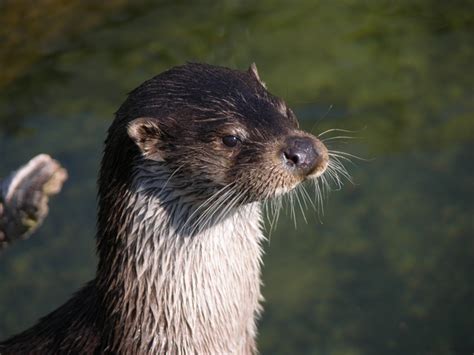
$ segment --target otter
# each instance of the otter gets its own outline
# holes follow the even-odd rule
[[[98,260],[96,277],[62,306],[42,319],[31,328],[1,343],[0,354],[54,354],[58,353],[105,354],[249,354],[256,353],[256,323],[261,312],[261,274],[263,233],[261,206],[263,202],[289,192],[306,180],[314,180],[321,176],[329,165],[329,154],[324,144],[314,136],[299,129],[297,118],[284,101],[268,92],[253,64],[247,72],[203,64],[189,63],[163,72],[132,91],[117,112],[106,139],[99,177],[97,233],[96,237]]]

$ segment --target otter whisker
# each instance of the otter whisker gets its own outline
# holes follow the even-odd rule
[[[269,215],[268,221],[269,219],[270,226],[269,235],[271,235],[273,230],[274,230],[274,226],[276,222],[277,208],[276,201],[274,200],[269,200],[264,202],[264,203],[266,206],[270,206],[271,210],[271,213],[267,213],[268,217]]]
[[[321,176],[321,189],[323,198],[326,198],[327,200],[328,195],[331,190],[328,180],[327,181],[326,176],[322,175],[324,176]],[[340,189],[342,185],[339,182],[338,188],[339,189]],[[336,176],[338,180],[339,181],[340,181],[338,177]]]
[[[239,201],[241,197],[247,193],[249,188],[246,189],[235,195],[235,191],[238,189],[236,183],[233,188],[221,196],[221,198],[217,201],[202,215],[198,224],[202,224],[206,228],[213,218],[218,221],[222,219]],[[222,208],[225,203],[227,203],[226,207]],[[220,212],[217,216],[215,215],[219,210]]]
[[[341,173],[343,172],[347,174],[348,174],[346,167],[344,165],[340,159],[340,157],[333,155],[331,155],[330,158],[329,162],[328,167],[330,166],[334,171],[337,171]]]
[[[299,184],[296,189],[298,194],[299,194],[305,209],[308,209],[308,204],[303,193],[303,184]]]
[[[270,225],[270,229],[269,234],[271,234],[278,221],[280,214],[280,213],[282,206],[282,197],[283,196],[279,195],[275,197],[272,197],[268,196],[264,201],[264,204],[268,205],[269,203],[271,207],[271,218],[269,218]],[[266,194],[270,196],[270,193]]]
[[[185,166],[185,164],[181,164],[183,165],[178,166],[168,178],[163,185],[160,191],[160,193],[164,191],[169,182],[178,171]]]
[[[302,192],[302,189],[303,185],[298,185],[298,187],[296,190],[296,198],[300,207],[301,213],[306,224],[308,224],[308,220],[306,218],[306,214],[305,216],[304,210],[308,208],[308,206],[304,198],[304,196]],[[302,203],[301,204],[301,199],[304,202]],[[304,203],[304,207],[303,209],[303,205]]]
[[[333,153],[330,153],[330,157],[334,157],[339,158],[348,162],[351,164],[355,165],[355,163],[349,158],[345,156]]]
[[[276,226],[276,225],[278,222],[281,206],[281,198],[277,196],[275,200],[271,200],[271,203],[273,208],[271,222],[270,227],[270,231],[273,231]]]
[[[275,200],[276,200],[276,196],[275,199],[269,198],[268,197],[262,201],[262,203],[265,213],[266,216],[268,216],[267,218],[270,225],[270,229],[269,234],[271,234],[275,220],[276,210],[277,206]]]
[[[276,218],[275,216],[276,222],[274,223],[277,223],[279,219],[281,212],[281,211],[283,207],[283,199],[281,195],[280,194],[277,198],[277,202]]]
[[[372,160],[374,159],[369,159],[363,158],[359,156],[345,152],[336,150],[328,150],[328,154],[331,156],[332,155],[338,154],[356,159],[357,160],[363,161],[367,162]]]
[[[238,202],[240,201],[241,197],[245,195],[249,190],[251,188],[247,188],[236,195],[234,195],[233,199],[230,200],[227,205],[220,213],[217,218],[218,220],[220,219],[233,209]]]
[[[294,203],[294,192],[290,192],[288,195],[288,196],[290,200],[290,208],[291,216],[294,222],[294,226],[296,230],[297,228],[297,223],[295,210]]]
[[[317,180],[314,180],[315,191],[315,195],[318,206],[318,216],[324,215],[324,208],[322,194],[320,186],[320,182],[319,179],[315,179]]]
[[[275,225],[278,222],[281,212],[283,205],[283,199],[281,195],[277,197],[276,204]]]
[[[210,205],[204,210],[197,220],[193,223],[193,227],[191,230],[191,235],[193,235],[195,231],[199,231],[207,228],[209,223],[216,212],[227,200],[229,196],[232,196],[236,187],[235,188],[235,183],[228,192],[221,192],[217,199]]]
[[[180,229],[184,231],[187,228],[189,223],[192,223],[193,217],[198,213],[204,208],[208,208],[205,206],[209,204],[215,199],[220,197],[220,195],[224,193],[226,189],[231,188],[232,188],[233,183],[229,183],[217,191],[208,198],[195,209],[183,224],[183,227]],[[194,228],[191,229],[194,230]]]
[[[343,183],[340,178],[337,172],[333,166],[333,162],[332,164],[331,162],[327,169],[325,175],[328,175],[332,182],[333,181],[336,185],[336,191],[340,190],[343,185]],[[330,190],[330,187],[324,175],[321,177],[325,179],[323,179],[326,183],[328,190]]]
[[[326,183],[324,186],[326,191],[340,191],[342,188],[343,184],[337,173],[331,171],[330,173],[329,170],[327,176],[328,174],[330,181],[331,181],[335,184],[335,188],[330,186],[328,181],[327,180],[325,181]]]
[[[357,130],[351,130],[335,128],[329,129],[317,135],[318,138],[323,136],[324,135],[328,134],[326,133],[335,132],[352,133],[356,133],[360,132],[366,128],[364,127],[363,129]]]
[[[297,201],[299,206],[304,220],[307,225],[307,221],[306,216],[304,212],[303,206],[302,204],[299,196],[300,188],[301,185],[299,185],[294,191],[294,193],[296,200]],[[296,223],[296,217],[295,219],[295,225]]]
[[[337,157],[332,157],[332,167],[334,170],[334,172],[336,172],[343,176],[345,178],[352,184],[354,184],[352,178],[347,171],[347,170]]]
[[[330,137],[322,139],[321,138],[321,142],[325,143],[325,145],[328,141],[339,140],[346,139],[351,140],[360,139],[360,137],[353,136],[349,136],[343,135],[342,136],[338,136]]]
[[[318,118],[316,118],[315,122],[311,128],[310,131],[312,134],[318,123],[326,117],[332,109],[333,107],[332,103],[328,108],[325,113]]]
[[[314,209],[315,210],[317,210],[317,208],[306,189],[304,185],[300,185],[302,186],[302,190],[304,194],[305,200],[307,199],[311,205]]]
[[[212,209],[211,213],[208,214],[207,220],[204,224],[208,223],[214,217],[217,212],[219,212],[219,213],[216,217],[217,220],[219,220],[224,216],[226,215],[229,210],[233,207],[234,203],[238,200],[241,195],[243,195],[243,192],[238,193],[240,194],[235,195],[236,188],[234,188],[234,189],[224,196],[222,198],[220,202],[215,204],[214,208]]]
[[[227,200],[228,196],[232,194],[233,187],[229,191],[221,192],[220,194],[216,194],[216,196],[200,214],[198,218],[194,221],[193,225],[192,234],[193,234],[196,228],[200,226],[202,227],[201,229],[206,228],[208,220],[222,204]]]

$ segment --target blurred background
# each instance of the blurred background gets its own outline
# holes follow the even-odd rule
[[[474,84],[474,2],[429,0],[371,1],[179,1],[69,0],[11,1],[0,1],[0,177],[39,153],[49,153],[68,169],[70,177],[61,194],[52,200],[50,214],[42,228],[30,240],[16,243],[0,255],[0,339],[22,330],[59,305],[94,275],[96,260],[94,249],[96,177],[107,127],[128,92],[143,81],[172,66],[191,60],[245,69],[255,60],[261,76],[272,92],[284,98],[295,111],[304,128],[316,134],[331,128],[354,129],[357,139],[344,142],[334,141],[332,147],[370,159],[346,165],[355,182],[329,194],[323,214],[306,210],[307,224],[299,213],[296,229],[289,215],[282,216],[266,247],[264,274],[265,311],[260,325],[259,348],[263,354],[473,354],[474,350]]]

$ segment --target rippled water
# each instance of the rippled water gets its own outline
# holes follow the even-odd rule
[[[103,5],[90,2],[49,0],[36,7],[17,0],[0,3],[0,177],[40,152],[49,153],[63,163],[71,175],[62,193],[52,201],[50,215],[41,230],[27,241],[17,243],[0,256],[0,339],[20,330],[59,305],[94,274],[96,261],[94,249],[96,175],[106,130],[126,94],[143,81],[172,66],[193,60],[244,69],[254,60],[264,81],[272,92],[286,99],[306,129],[318,133],[330,128],[350,129],[355,139],[334,146],[368,159],[347,165],[355,182],[331,193],[320,216],[313,210],[306,211],[307,224],[298,211],[297,230],[289,216],[283,216],[266,249],[264,276],[265,311],[260,327],[259,347],[263,353],[360,354],[470,354],[474,349],[474,210],[472,201],[474,189],[474,7],[472,2],[404,1],[295,1],[227,1],[219,2],[151,1],[129,2],[113,0]]]

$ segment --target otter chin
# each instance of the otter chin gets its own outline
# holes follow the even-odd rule
[[[97,252],[99,259],[96,276],[65,304],[42,319],[30,329],[0,343],[0,354],[37,353],[190,354],[256,354],[256,323],[261,312],[261,262],[263,241],[261,203],[291,191],[305,180],[318,179],[330,165],[328,151],[322,142],[314,136],[299,129],[297,118],[284,101],[268,92],[254,64],[245,72],[203,64],[192,63],[173,68],[147,81],[131,92],[117,112],[116,117],[108,131],[98,182]]]

